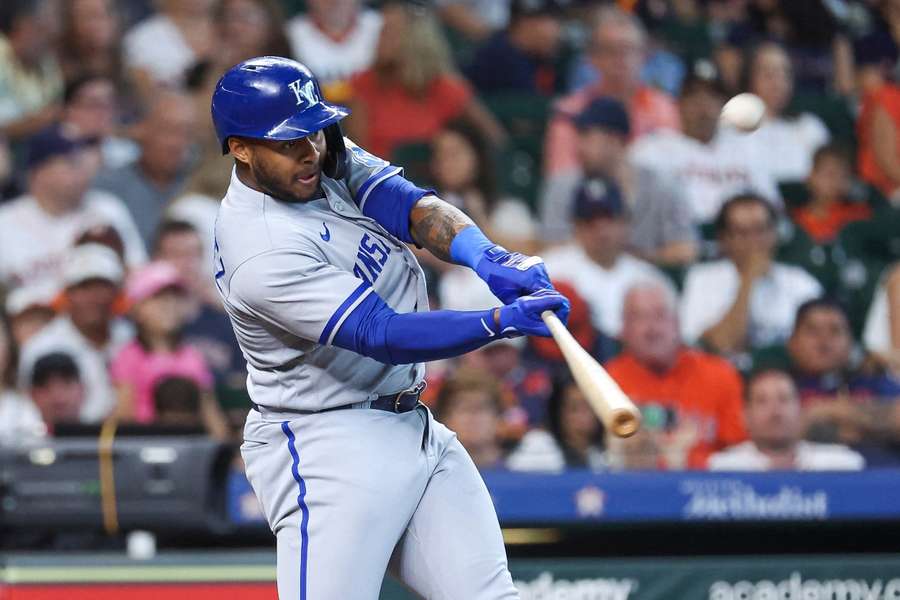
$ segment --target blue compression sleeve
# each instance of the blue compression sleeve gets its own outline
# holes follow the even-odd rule
[[[406,364],[455,357],[485,345],[501,337],[494,323],[493,310],[479,311],[437,311],[397,314],[376,293],[370,293],[346,316],[333,337],[331,344],[388,364]]]
[[[400,175],[397,168],[388,167],[383,171],[375,174],[361,186],[357,194],[356,202],[363,214],[375,220],[394,236],[408,243],[414,243],[410,230],[410,213],[414,205],[425,195],[434,194],[433,190],[420,188]]]
[[[475,269],[477,264],[487,250],[493,248],[496,244],[490,241],[477,226],[470,226],[465,228],[457,234],[451,242],[449,250],[451,258],[455,263]]]

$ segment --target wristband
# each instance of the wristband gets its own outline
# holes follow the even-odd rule
[[[483,256],[485,252],[497,246],[488,239],[478,227],[473,225],[465,228],[456,235],[452,241],[449,249],[451,259],[457,264],[464,265],[474,269]]]

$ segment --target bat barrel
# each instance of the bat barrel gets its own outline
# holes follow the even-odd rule
[[[613,435],[620,437],[628,437],[636,433],[640,426],[641,416],[639,411],[617,384],[594,358],[585,350],[580,345],[557,317],[551,311],[545,311],[541,316],[557,343],[577,384],[588,402],[607,430]]]

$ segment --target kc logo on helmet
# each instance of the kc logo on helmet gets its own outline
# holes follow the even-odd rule
[[[301,84],[302,79],[298,79],[288,84],[290,89],[294,92],[297,100],[297,105],[303,105],[304,101],[309,107],[319,102],[316,92],[314,82],[311,80],[307,80],[305,84]]]

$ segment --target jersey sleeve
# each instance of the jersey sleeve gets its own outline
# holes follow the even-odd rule
[[[425,195],[434,194],[433,190],[420,188],[403,177],[403,169],[369,153],[345,137],[345,142],[348,152],[348,172],[346,180],[352,200],[363,214],[375,220],[394,236],[406,242],[413,242],[409,229],[409,214],[415,204]]]
[[[318,257],[301,251],[284,249],[264,252],[238,266],[229,283],[228,302],[240,310],[292,335],[314,343],[329,344],[336,331],[347,317],[372,290],[371,286],[350,273],[325,262]]]

